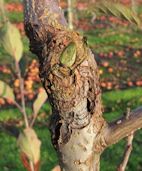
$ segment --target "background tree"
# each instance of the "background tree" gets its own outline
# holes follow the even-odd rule
[[[30,118],[26,109],[27,106],[25,96],[26,90],[24,82],[24,76],[22,75],[22,71],[20,67],[20,61],[22,57],[23,53],[23,45],[21,40],[21,36],[19,30],[12,24],[10,22],[6,16],[6,13],[4,9],[4,4],[3,0],[0,0],[0,15],[1,13],[0,20],[0,42],[5,50],[10,56],[12,60],[11,68],[13,64],[15,69],[14,73],[16,78],[15,82],[17,82],[17,86],[19,89],[20,99],[20,103],[17,99],[14,93],[14,89],[10,87],[7,83],[1,80],[0,81],[0,97],[1,97],[8,100],[9,101],[11,105],[16,106],[23,117],[24,129],[22,130],[20,134],[20,130],[17,127],[12,125],[12,126],[7,123],[4,123],[0,121],[0,132],[1,130],[9,134],[14,136],[17,140],[17,143],[20,149],[20,153],[21,159],[25,168],[29,171],[37,171],[39,170],[40,162],[40,148],[41,142],[38,138],[36,133],[33,128],[36,119],[38,114],[41,107],[47,99],[47,95],[43,89],[41,92],[39,92],[32,105],[32,108]]]

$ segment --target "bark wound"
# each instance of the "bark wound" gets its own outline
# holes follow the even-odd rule
[[[37,40],[37,45],[33,35],[31,38],[31,47],[32,51],[38,55],[40,62],[40,76],[44,86],[49,96],[49,99],[53,108],[53,118],[52,122],[57,123],[51,126],[53,133],[53,140],[56,145],[67,143],[71,135],[73,129],[80,129],[84,127],[90,123],[90,120],[94,113],[100,113],[101,109],[97,109],[96,105],[101,107],[100,102],[100,92],[97,67],[95,62],[94,57],[83,38],[76,32],[60,30],[56,30],[52,36],[51,40],[49,35],[45,41],[45,37],[42,45],[37,47],[39,43]],[[75,61],[72,66],[69,67],[61,63],[60,58],[62,54],[65,49],[70,43],[74,43],[76,46],[76,56]],[[31,28],[30,32],[35,29]],[[39,40],[42,38],[38,36]],[[60,128],[60,131],[57,130]]]
[[[67,143],[71,135],[72,129],[80,129],[86,126],[90,123],[90,119],[95,112],[96,114],[96,105],[99,104],[100,106],[100,92],[96,64],[93,58],[93,55],[89,49],[84,41],[83,37],[79,36],[78,33],[72,32],[70,31],[66,32],[62,31],[54,36],[48,45],[45,51],[42,51],[43,57],[40,56],[41,61],[40,62],[40,76],[46,90],[49,96],[49,99],[52,105],[53,109],[53,115],[59,115],[56,124],[58,128],[61,124],[60,131],[60,137],[58,134],[59,140],[59,144]],[[75,43],[77,52],[75,61],[72,66],[68,67],[64,65],[60,62],[60,57],[63,52],[68,45],[73,42]],[[55,133],[56,128],[54,124],[54,131],[52,126],[52,131]]]

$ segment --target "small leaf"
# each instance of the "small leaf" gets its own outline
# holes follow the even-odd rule
[[[76,44],[72,42],[73,43],[71,43],[65,48],[60,57],[60,62],[64,65],[68,67],[71,67],[74,63],[76,59],[76,52],[77,54],[76,49]]]
[[[0,80],[0,96],[6,98],[13,100],[15,99],[15,97],[12,89],[4,82]]]
[[[17,143],[20,148],[21,152],[25,154],[29,160],[33,162],[35,165],[40,159],[40,150],[41,142],[38,138],[35,131],[31,128],[26,128],[19,136],[18,141],[17,139]]]
[[[40,109],[47,99],[47,94],[43,88],[42,92],[41,90],[38,95],[36,100],[35,101],[33,105],[33,109],[35,115],[36,114],[38,113]]]
[[[21,40],[21,36],[18,29],[13,25],[9,22],[7,22],[7,24],[6,22],[2,28],[1,27],[0,34],[0,41],[4,48],[7,52],[8,53],[18,62],[19,62],[22,56],[23,50],[23,45]]]

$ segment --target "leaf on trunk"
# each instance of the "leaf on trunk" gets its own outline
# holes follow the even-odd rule
[[[21,36],[19,30],[13,25],[9,22],[8,22],[4,24],[0,31],[0,41],[4,48],[7,52],[10,55],[18,62],[19,62],[22,56],[23,50],[23,45],[21,40]]]
[[[108,15],[112,15],[118,17],[122,19],[124,19],[132,23],[134,23],[139,26],[141,25],[141,21],[140,19],[134,11],[130,8],[120,3],[114,3],[113,1],[113,3],[109,1],[110,2],[106,1],[98,1],[100,2],[96,3],[96,5],[90,8],[93,10],[97,13],[105,14]]]
[[[28,159],[34,163],[35,165],[40,159],[40,150],[41,142],[38,138],[36,132],[31,128],[26,128],[19,136],[18,140],[17,141],[19,148],[20,146],[21,153],[24,153]]]
[[[47,99],[47,94],[45,90],[43,89],[44,90],[40,91],[38,95],[36,100],[35,101],[33,105],[33,108],[34,114],[37,114],[42,106],[45,102]]]
[[[0,80],[0,96],[5,98],[10,99],[14,101],[15,98],[12,88],[9,88],[11,87],[4,82]]]
[[[64,50],[61,55],[60,58],[60,62],[64,65],[68,67],[71,67],[74,63],[76,59],[76,54],[77,54],[76,50],[77,52],[76,48],[76,44],[72,42],[64,49]]]

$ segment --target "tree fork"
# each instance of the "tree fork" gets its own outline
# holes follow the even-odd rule
[[[66,21],[57,1],[55,0],[24,0],[24,7],[25,21],[24,19],[26,33],[29,38],[31,51],[38,56],[40,64],[40,74],[41,80],[49,98],[53,111],[51,122],[51,131],[53,144],[56,149],[59,156],[60,166],[63,171],[99,171],[100,156],[104,149],[108,146],[127,136],[131,132],[135,129],[142,127],[142,109],[132,112],[133,115],[128,120],[122,119],[119,125],[117,121],[112,124],[107,123],[102,116],[101,92],[100,90],[98,69],[93,55],[86,42],[85,38],[74,31],[68,30]],[[128,125],[134,122],[135,120],[135,126]],[[136,119],[137,115],[139,119],[137,124]],[[125,127],[122,134],[122,126]],[[117,139],[117,132],[119,136]]]

